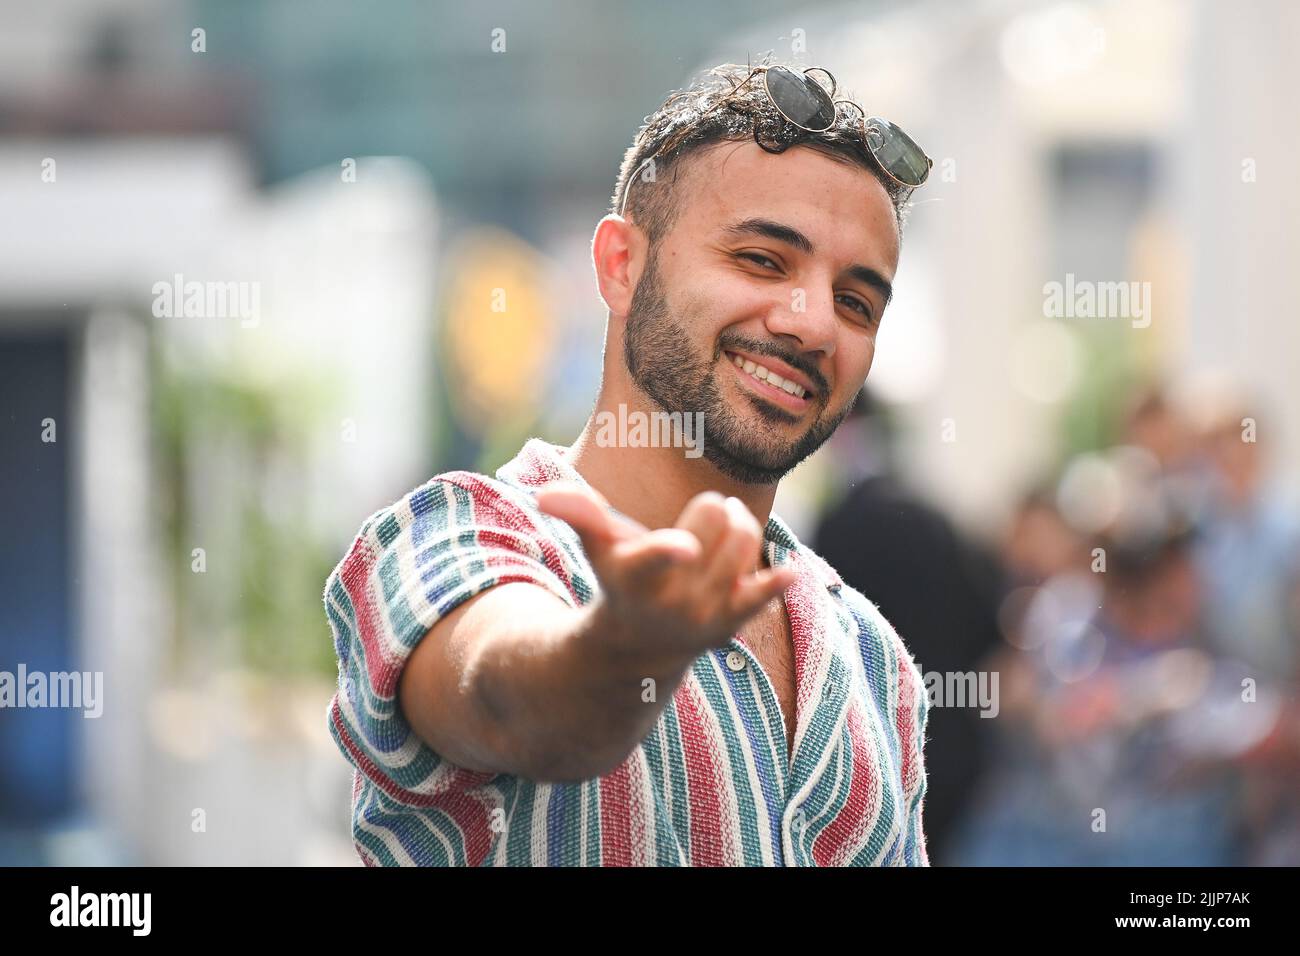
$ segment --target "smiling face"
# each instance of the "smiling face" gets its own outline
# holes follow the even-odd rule
[[[627,311],[623,340],[624,366],[633,383],[663,411],[703,413],[703,456],[733,480],[754,484],[773,484],[826,441],[847,413],[870,368],[878,331],[899,257],[899,233],[891,201],[879,181],[866,170],[800,146],[772,155],[751,142],[727,142],[692,155],[672,185],[678,209],[672,228],[648,254]],[[662,188],[663,184],[636,183],[631,188]]]

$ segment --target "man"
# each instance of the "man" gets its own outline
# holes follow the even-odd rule
[[[462,472],[442,474],[370,519],[326,585],[325,600],[339,658],[341,683],[328,715],[331,733],[354,767],[353,838],[366,864],[541,865],[927,865],[921,817],[925,780],[922,758],[927,705],[919,670],[879,611],[796,538],[771,509],[779,479],[826,440],[850,407],[868,372],[897,264],[905,198],[927,175],[930,161],[897,127],[833,97],[834,80],[823,71],[723,66],[662,104],[625,155],[612,209],[595,230],[592,262],[608,314],[602,385],[592,419],[568,449],[532,439],[494,478]],[[610,416],[622,422],[670,420],[677,446],[609,433]],[[696,443],[679,426],[703,418]]]

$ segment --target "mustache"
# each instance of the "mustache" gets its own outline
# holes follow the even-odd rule
[[[829,394],[830,388],[825,378],[813,363],[805,357],[791,352],[772,342],[748,338],[732,333],[722,335],[719,339],[715,359],[721,356],[722,351],[743,351],[756,355],[760,355],[778,359],[805,375],[815,386],[819,395],[824,396]]]

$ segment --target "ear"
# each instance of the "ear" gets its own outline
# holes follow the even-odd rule
[[[641,231],[619,215],[610,213],[597,224],[592,244],[592,254],[598,290],[609,311],[616,316],[624,316],[628,313],[639,276],[645,260],[646,240]]]

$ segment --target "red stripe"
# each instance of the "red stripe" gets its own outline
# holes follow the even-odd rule
[[[351,601],[356,622],[356,638],[362,645],[369,682],[375,693],[384,698],[392,697],[401,668],[401,661],[389,658],[381,646],[380,636],[382,632],[381,611],[376,607],[372,585],[372,574],[377,562],[376,556],[365,539],[359,536],[341,565],[339,576]]]
[[[917,786],[917,776],[913,750],[915,727],[913,712],[918,700],[917,694],[919,687],[916,677],[908,662],[907,652],[900,639],[895,639],[895,650],[899,657],[899,697],[897,726],[902,754],[901,778],[904,790],[909,791]],[[916,742],[917,749],[921,746],[921,742]]]
[[[601,866],[630,866],[632,861],[631,850],[632,843],[630,809],[630,764],[626,761],[608,775],[598,778],[601,834]]]
[[[808,568],[801,556],[791,552],[788,565],[798,573],[795,581],[785,593],[784,602],[790,626],[794,652],[796,692],[796,710],[799,701],[808,701],[808,705],[815,708],[818,695],[812,692],[818,688],[805,689],[805,685],[813,676],[808,667],[808,659],[814,641],[818,639],[816,625],[820,608],[818,601],[820,596],[815,589],[819,586],[815,577],[810,577]]]
[[[722,788],[732,786],[731,782],[717,763],[709,746],[705,722],[708,718],[698,705],[688,676],[675,695],[680,736],[687,775],[687,782],[690,811],[690,866],[726,866],[722,836],[722,807],[720,797]]]
[[[477,867],[482,865],[491,847],[490,811],[483,803],[467,793],[446,794],[438,800],[437,808],[448,814],[460,830],[463,838],[467,866]]]
[[[855,849],[849,845],[876,810],[874,778],[879,769],[874,766],[874,756],[867,743],[871,732],[856,702],[851,701],[847,712],[846,723],[851,742],[852,764],[850,770],[849,791],[844,805],[828,826],[819,833],[814,842],[812,852],[816,864],[820,866],[839,865],[847,849]],[[833,772],[828,766],[827,773]]]

